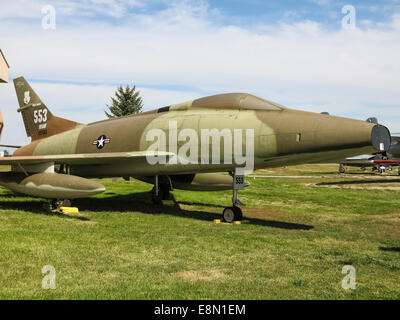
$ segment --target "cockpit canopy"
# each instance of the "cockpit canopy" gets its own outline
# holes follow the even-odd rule
[[[223,94],[211,96],[206,97],[171,106],[158,109],[158,112],[174,111],[183,110],[202,108],[211,109],[227,109],[250,110],[257,110],[280,111],[286,108],[279,105],[275,103],[262,99],[253,95],[244,93],[229,93],[227,94]]]
[[[201,108],[224,109],[237,109],[260,110],[273,110],[278,111],[284,109],[284,108],[276,104],[260,98],[250,94],[242,93],[231,93],[225,94],[216,95],[198,99],[193,101],[192,108]]]

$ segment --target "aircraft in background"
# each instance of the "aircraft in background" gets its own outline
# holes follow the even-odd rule
[[[52,200],[55,207],[67,204],[71,199],[87,197],[105,191],[105,187],[89,178],[116,177],[132,177],[153,184],[152,199],[158,204],[174,189],[204,191],[233,190],[232,206],[224,208],[223,219],[228,222],[243,219],[237,192],[246,186],[244,178],[247,170],[306,163],[337,162],[345,157],[377,151],[382,152],[387,151],[391,144],[390,132],[386,127],[374,123],[290,109],[249,94],[239,93],[215,95],[161,108],[135,115],[86,124],[82,124],[55,116],[33,90],[24,78],[13,79],[26,132],[31,139],[31,143],[16,150],[12,157],[0,157],[0,165],[11,164],[10,172],[0,172],[0,185],[17,192]]]
[[[359,155],[354,157],[349,157],[347,158],[339,164],[339,173],[345,173],[346,171],[345,167],[357,167],[364,171],[369,167],[374,171],[378,172],[382,174],[386,172],[386,170],[392,171],[394,167],[398,167],[398,175],[400,175],[400,136],[394,134],[391,138],[392,143],[387,151],[370,154]],[[376,118],[368,118],[367,121],[371,121],[372,119],[372,123],[378,123]]]
[[[367,167],[371,167],[372,171],[376,171],[382,174],[388,169],[391,171],[393,170],[393,167],[399,167],[400,161],[396,159],[390,159],[385,156],[377,155],[358,155],[360,156],[346,158],[343,162],[339,164],[339,173],[345,173],[346,171],[345,167],[357,167],[364,171],[365,171]],[[400,176],[400,167],[398,173]]]

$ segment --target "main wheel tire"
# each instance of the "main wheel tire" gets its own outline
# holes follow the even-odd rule
[[[235,212],[234,207],[228,207],[226,208],[225,208],[222,215],[223,219],[224,222],[231,223],[235,221],[235,216],[236,216]]]

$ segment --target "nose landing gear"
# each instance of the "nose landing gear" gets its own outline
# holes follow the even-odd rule
[[[244,176],[243,174],[239,174],[237,169],[236,169],[234,174],[233,175],[233,191],[232,202],[233,206],[232,207],[228,207],[224,209],[222,214],[223,220],[224,221],[228,223],[231,223],[235,221],[241,221],[243,218],[243,214],[241,208],[237,206],[246,206],[238,199],[237,195],[238,191],[239,190],[243,189],[245,185],[244,182]]]

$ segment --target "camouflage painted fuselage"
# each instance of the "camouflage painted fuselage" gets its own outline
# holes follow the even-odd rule
[[[288,165],[300,163],[311,163],[336,161],[345,157],[375,151],[371,143],[371,134],[375,124],[362,121],[289,109],[247,94],[225,94],[200,99],[122,118],[106,120],[85,125],[68,123],[68,131],[42,137],[39,133],[32,143],[17,150],[13,156],[34,156],[38,158],[53,155],[79,154],[88,157],[97,154],[106,154],[140,152],[146,152],[154,142],[148,140],[148,132],[154,129],[162,129],[166,136],[166,153],[176,148],[170,145],[170,136],[175,135],[185,129],[191,129],[198,133],[198,141],[178,141],[177,150],[187,143],[196,144],[198,159],[197,163],[184,164],[180,163],[150,164],[145,157],[134,161],[129,158],[116,164],[107,162],[95,164],[82,164],[71,162],[71,173],[82,177],[133,176],[142,176],[182,174],[210,172],[232,171],[239,165],[231,163],[224,158],[225,143],[234,143],[221,137],[213,141],[210,137],[209,148],[209,161],[203,161],[204,154],[200,144],[202,129],[216,129],[220,132],[228,129],[234,137],[234,130],[243,130],[242,146],[243,154],[246,149],[245,129],[254,130],[254,169],[267,167]],[[217,164],[211,161],[212,143],[218,143],[220,148],[220,160]],[[176,128],[171,129],[171,122],[176,123]],[[51,129],[52,117],[47,124]],[[62,131],[62,122],[58,128]]]

